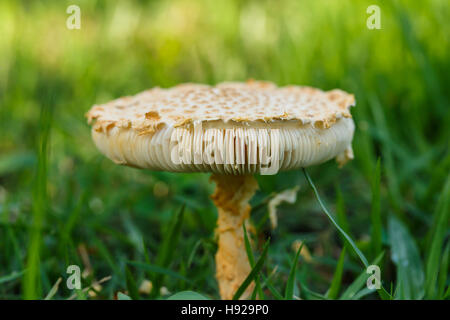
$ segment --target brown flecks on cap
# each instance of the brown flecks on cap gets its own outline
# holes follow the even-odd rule
[[[158,112],[154,111],[150,111],[150,112],[145,113],[145,118],[149,120],[158,121],[161,119],[161,118]]]
[[[329,123],[328,122],[323,120],[319,120],[314,123],[314,125],[316,128],[325,129],[330,127]]]
[[[188,83],[179,85],[168,89],[155,88],[144,91],[133,96],[120,98],[105,104],[93,106],[86,116],[90,123],[94,120],[98,123],[108,123],[119,127],[130,126],[139,132],[151,132],[148,127],[155,128],[160,123],[171,126],[186,124],[195,121],[208,121],[221,120],[225,122],[231,121],[266,122],[277,120],[294,120],[303,123],[310,123],[318,127],[329,127],[342,117],[351,118],[349,108],[355,104],[354,96],[339,89],[324,91],[314,88],[294,85],[283,87],[278,87],[271,82],[250,80],[246,82],[228,82],[220,83],[215,86]],[[96,130],[107,130],[112,127],[95,124]]]

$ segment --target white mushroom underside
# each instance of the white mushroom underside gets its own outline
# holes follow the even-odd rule
[[[351,147],[354,129],[354,124],[352,118],[341,118],[329,128],[318,128],[309,124],[300,126],[298,122],[277,122],[252,124],[251,126],[241,123],[224,123],[220,121],[203,122],[189,127],[176,127],[166,126],[152,134],[141,135],[133,129],[114,127],[105,133],[93,130],[92,135],[95,142],[100,151],[113,161],[120,164],[149,169],[178,172],[212,172],[220,174],[275,174],[279,171],[290,170],[322,163],[336,157],[339,163],[353,158]]]

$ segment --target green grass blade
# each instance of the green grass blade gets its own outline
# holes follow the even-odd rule
[[[196,292],[192,291],[184,291],[176,293],[168,298],[166,299],[169,300],[210,300],[210,299]]]
[[[292,263],[287,283],[285,291],[285,297],[284,295],[285,300],[292,300],[294,296],[294,288],[296,275],[296,271],[299,258],[301,250],[302,250],[304,243],[302,243],[297,251],[297,252],[294,259],[295,259]]]
[[[310,297],[316,300],[329,300],[327,297],[319,293],[315,292],[308,288],[305,284],[301,283],[302,290],[304,291],[308,298]]]
[[[449,271],[450,253],[450,241],[446,246],[443,256],[439,273],[438,280],[438,297],[441,299],[445,298],[444,297],[444,293]]]
[[[110,252],[103,242],[96,238],[95,237],[93,242],[95,247],[98,251],[98,255],[104,260],[112,271],[119,276],[122,280],[125,279],[123,272],[123,271],[118,265]]]
[[[436,297],[436,285],[440,261],[440,257],[445,237],[445,233],[447,232],[450,218],[449,215],[450,210],[449,206],[450,198],[450,174],[447,179],[443,190],[438,201],[434,215],[434,222],[433,227],[431,230],[433,233],[430,247],[428,251],[429,253],[426,263],[426,267],[425,298],[432,299]]]
[[[322,209],[332,223],[346,240],[347,242],[350,246],[355,252],[358,256],[363,264],[366,268],[368,267],[368,263],[367,259],[364,255],[359,249],[354,242],[350,237],[338,224],[333,217],[329,212],[323,203],[321,199],[317,189],[309,175],[305,169],[306,168],[302,168],[303,172],[309,184],[313,190],[316,197]]]
[[[444,301],[445,300],[450,298],[450,286],[448,286],[446,291],[443,297]]]
[[[158,255],[157,264],[164,267],[168,265],[171,262],[172,258],[176,251],[176,247],[181,233],[181,228],[183,220],[185,206],[184,204],[178,212],[173,218],[166,236],[164,239],[161,250]]]
[[[132,274],[129,268],[126,265],[125,269],[126,277],[126,282],[129,296],[134,300],[140,300],[139,293],[136,283]]]
[[[164,239],[161,247],[157,257],[156,264],[161,267],[165,268],[169,265],[173,258],[177,250],[178,241],[180,237],[185,207],[184,204],[177,213],[172,219],[170,224],[169,229]],[[151,296],[153,297],[158,296],[164,275],[165,274],[157,273],[153,280],[153,286]]]
[[[391,258],[397,269],[397,293],[396,298],[403,299],[421,299],[424,294],[424,276],[423,267],[418,248],[415,242],[404,225],[398,219],[391,215],[388,225],[388,232],[391,249]]]
[[[395,165],[393,153],[394,147],[392,143],[393,139],[391,135],[391,131],[389,130],[384,110],[381,105],[379,98],[375,93],[371,93],[368,100],[374,118],[376,127],[377,127],[382,135],[382,147],[384,158],[384,167],[386,171],[388,179],[387,183],[391,201],[394,208],[398,211],[402,202],[397,172]]]
[[[248,257],[251,268],[253,268],[255,264],[254,259],[254,258],[251,246],[247,231],[245,225],[245,223],[243,223],[243,228],[245,245],[247,256]],[[251,298],[252,300],[256,299],[256,294],[258,294],[260,298],[260,299],[264,299],[264,295],[262,289],[261,290],[260,276],[258,275],[255,280],[255,288],[252,294]]]
[[[252,269],[250,273],[243,282],[236,292],[233,297],[233,300],[238,300],[253,280],[254,280],[261,270],[264,264],[267,254],[270,241],[270,239],[268,239],[264,245],[262,254],[261,255],[255,264],[254,268]]]
[[[191,265],[194,259],[195,255],[197,251],[200,246],[201,244],[202,246],[203,239],[198,239],[200,240],[197,240],[192,249],[190,254],[189,255],[187,262],[187,267],[188,269]]]
[[[147,248],[144,238],[142,238],[142,244],[143,250],[144,260],[147,265],[150,265],[151,263]],[[153,278],[152,275],[151,271],[147,270],[146,269],[147,273],[146,273],[148,278],[151,279]]]
[[[373,290],[367,288],[363,288],[353,296],[352,300],[360,300],[364,297],[373,293]]]
[[[22,170],[25,168],[32,167],[35,163],[36,158],[34,153],[28,152],[16,152],[9,154],[2,154],[0,157],[0,176],[4,176],[11,173]]]
[[[117,297],[118,300],[132,300],[132,298],[130,296],[126,295],[121,292],[118,292]]]
[[[361,289],[366,283],[369,276],[364,270],[353,282],[352,282],[342,294],[339,299],[342,300],[348,300],[353,299],[353,298]]]
[[[263,278],[263,283],[261,284],[261,288],[263,288],[267,286],[268,289],[272,294],[275,298],[277,300],[284,300],[284,299],[280,292],[272,285],[271,280],[271,276],[265,278],[264,275],[261,275],[262,280]]]
[[[395,295],[393,293],[392,295],[392,290],[389,292],[382,286],[380,290],[377,290],[378,294],[382,300],[393,300]]]
[[[357,293],[361,290],[366,283],[370,275],[364,270],[349,286],[342,294],[339,299],[342,300],[349,300],[354,298]],[[381,253],[374,261],[372,264],[376,265],[382,260],[384,253]]]
[[[336,222],[332,216],[328,211],[324,205],[321,199],[317,189],[311,179],[309,175],[303,167],[303,172],[308,182],[312,188],[321,207],[331,221],[347,241],[348,245],[350,245],[354,251],[358,256],[364,265],[367,270],[368,262],[364,255],[358,248],[351,238],[348,235]],[[384,299],[392,299],[391,295],[382,287],[378,291],[379,295]],[[380,256],[381,258],[383,254],[381,252]],[[356,295],[356,292],[352,293]]]
[[[56,282],[44,299],[45,300],[51,300],[56,294],[59,288],[60,283],[62,282],[62,278],[60,276]]]
[[[379,255],[382,250],[382,230],[381,211],[380,188],[380,178],[381,174],[380,163],[380,159],[378,159],[375,170],[372,183],[372,197],[371,220],[371,226],[372,230],[371,237],[371,241],[372,259]]]
[[[47,174],[50,132],[52,115],[52,107],[48,101],[41,107],[40,124],[40,134],[38,140],[37,157],[38,159],[36,175],[33,188],[33,202],[31,232],[27,253],[26,272],[23,281],[23,293],[25,299],[36,299],[40,297],[41,293],[40,283],[41,263],[40,259],[42,235],[42,229],[48,207],[47,182]]]
[[[337,219],[338,223],[345,232],[350,236],[351,236],[350,227],[347,217],[345,202],[342,192],[339,186],[336,186],[336,207]],[[342,240],[342,244],[345,245],[346,243],[346,239],[341,235],[343,234],[339,234],[340,239]]]
[[[332,281],[331,285],[326,295],[325,296],[330,299],[336,299],[338,296],[342,280],[346,250],[346,247],[344,247],[341,252]]]
[[[6,283],[10,281],[12,281],[21,277],[25,272],[25,270],[21,270],[23,271],[17,272],[15,271],[8,275],[0,277],[0,284]]]

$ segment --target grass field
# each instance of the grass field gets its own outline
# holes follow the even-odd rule
[[[217,0],[131,1],[108,0],[38,1],[1,0],[0,5],[0,299],[109,299],[130,297],[134,299],[165,299],[181,291],[191,291],[212,299],[219,299],[214,266],[216,211],[209,197],[214,187],[207,174],[176,174],[138,170],[117,166],[100,154],[92,142],[84,114],[92,105],[157,86],[166,87],[183,82],[215,83],[227,80],[265,79],[281,85],[291,84],[310,85],[325,89],[339,88],[355,93],[357,104],[352,110],[357,128],[353,145],[356,159],[339,170],[334,162],[306,169],[319,194],[318,198],[302,171],[257,177],[260,188],[253,200],[252,222],[255,227],[253,254],[262,267],[257,277],[265,299],[449,299],[450,221],[450,105],[450,24],[450,6],[447,0],[411,1],[264,0],[260,1]],[[268,218],[267,201],[279,192],[299,186],[296,203],[278,206],[278,227],[272,230]],[[383,290],[367,290],[364,260],[380,265]],[[81,7],[81,30],[66,29],[66,7],[73,3]],[[81,266],[83,290],[69,290],[66,285],[68,265]],[[381,7],[381,30],[368,30],[366,8],[373,3]],[[362,253],[358,255],[325,214],[321,202]],[[295,243],[304,243],[297,265]]]

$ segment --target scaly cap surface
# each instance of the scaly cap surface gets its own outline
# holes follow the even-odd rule
[[[92,134],[98,148],[116,163],[151,169],[184,172],[199,171],[229,174],[248,174],[255,173],[272,174],[280,170],[287,170],[317,164],[335,157],[342,163],[353,157],[351,146],[354,128],[349,108],[355,104],[354,96],[341,90],[324,91],[309,87],[294,86],[278,87],[272,83],[259,81],[227,82],[212,86],[197,84],[183,84],[167,89],[154,88],[130,97],[123,97],[101,105],[95,105],[87,114],[88,122],[94,122]],[[273,165],[277,168],[275,172],[264,170]]]

